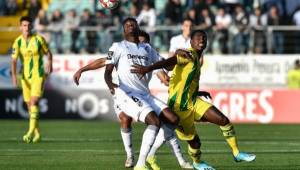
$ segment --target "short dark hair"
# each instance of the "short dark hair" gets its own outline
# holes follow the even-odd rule
[[[200,33],[201,34],[207,39],[207,35],[205,31],[201,30],[194,30],[191,34],[191,39],[193,39],[196,34]]]
[[[136,23],[138,26],[138,24],[135,18],[131,17],[127,17],[127,18],[123,20],[122,25],[124,28],[125,23],[129,22],[127,21],[132,21]]]
[[[140,36],[144,37],[147,43],[151,42],[150,41],[150,37],[149,34],[145,31],[144,30],[140,30],[139,35]]]
[[[185,17],[182,22],[183,24],[185,21],[189,21],[193,23],[193,20],[191,18],[187,17]]]
[[[300,64],[300,60],[298,59],[296,60],[295,61],[295,65],[299,66]]]
[[[28,16],[22,16],[20,19],[20,23],[23,21],[27,21],[31,23],[32,23],[32,18]]]

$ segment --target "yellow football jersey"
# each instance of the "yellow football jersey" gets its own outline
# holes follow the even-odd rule
[[[34,76],[42,77],[44,76],[43,55],[47,53],[49,49],[48,48],[47,44],[42,36],[34,34],[33,34],[28,41],[25,40],[22,35],[16,38],[16,39],[13,44],[12,58],[17,59],[19,56],[22,63],[22,77],[26,79],[30,79]]]
[[[168,103],[169,107],[175,111],[182,111],[187,110],[193,106],[196,100],[198,94],[199,84],[199,80],[201,72],[200,73],[201,69],[200,56],[191,48],[187,49],[192,53],[192,57],[194,58],[194,62],[181,56],[177,55],[177,63],[173,69],[169,85],[169,96]]]

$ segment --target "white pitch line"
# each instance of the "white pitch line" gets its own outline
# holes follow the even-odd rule
[[[43,138],[43,141],[58,142],[106,142],[121,141],[121,139],[115,139],[91,138]],[[300,142],[296,142],[292,141],[292,142],[288,140],[284,141],[285,140],[277,141],[254,141],[240,140],[239,143],[250,145],[281,145],[296,146],[300,146]],[[203,143],[212,144],[218,144],[222,143],[226,144],[226,142],[225,141],[217,140],[202,140]],[[21,141],[21,138],[7,138],[7,140],[3,139],[1,140],[0,141]]]
[[[125,154],[123,150],[103,150],[99,149],[95,150],[91,149],[82,149],[78,150],[72,149],[0,149],[1,152],[25,152],[23,153],[30,152],[85,152],[100,153],[107,154],[105,153],[121,154]],[[257,153],[300,153],[300,149],[293,149],[289,150],[285,149],[277,150],[271,150],[265,149],[267,150],[260,149],[258,150],[250,150],[250,152]],[[217,150],[203,149],[203,152],[206,153],[230,153],[230,151],[228,150]],[[158,153],[170,153],[171,155],[171,152],[167,151],[161,151]]]

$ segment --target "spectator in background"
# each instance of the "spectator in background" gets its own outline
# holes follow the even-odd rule
[[[72,10],[69,10],[66,16],[65,21],[65,28],[67,28],[71,33],[71,44],[70,51],[73,53],[79,53],[79,47],[77,47],[77,41],[80,34],[79,27],[78,29],[80,20],[75,10],[74,9],[70,9]]]
[[[43,36],[48,43],[50,40],[50,35],[48,30],[47,29],[49,28],[47,28],[49,24],[49,21],[45,10],[41,9],[38,14],[38,15],[35,20],[34,23],[34,28],[37,32],[39,34]]]
[[[150,34],[150,37],[154,36],[154,27],[156,23],[156,15],[155,10],[152,6],[151,8],[150,2],[146,1],[143,5],[143,8],[140,13],[136,20],[140,26],[145,26],[145,30]]]
[[[30,0],[30,5],[28,11],[28,16],[34,20],[35,20],[35,19],[37,16],[41,8],[41,3],[37,0]]]
[[[85,46],[86,51],[91,54],[96,52],[97,46],[97,32],[93,30],[87,30],[85,36],[86,34],[86,38],[87,44]],[[84,26],[87,27],[92,26],[96,26],[96,23],[93,17],[88,9],[84,9],[84,11],[83,11],[80,23],[80,26]]]
[[[297,59],[294,64],[294,68],[293,68],[288,71],[287,80],[287,84],[289,89],[296,89],[300,90],[300,60],[298,59]]]
[[[294,15],[293,16],[293,22],[296,26],[300,27],[300,4],[295,11]],[[295,47],[294,49],[295,53],[300,53],[300,47],[299,49],[300,39],[300,31],[298,30],[295,35],[294,41]]]
[[[173,36],[170,41],[169,55],[167,56],[172,57],[174,55],[176,50],[180,48],[187,48],[191,47],[190,42],[190,36],[193,24],[192,20],[188,19],[190,18],[185,18],[182,23],[181,29],[182,31],[182,33],[176,36]]]
[[[209,8],[203,8],[203,10],[201,12],[200,19],[199,17],[200,22],[199,27],[206,32],[208,37],[208,41],[213,41],[213,26],[215,25],[214,21],[215,21],[213,14],[209,11]],[[207,43],[207,46],[206,51],[211,53],[212,51],[212,43]]]
[[[17,5],[17,1],[15,0],[6,0],[4,6],[4,13],[3,11],[4,15],[16,15],[18,9]],[[2,1],[4,0],[0,0]]]
[[[171,25],[176,25],[181,23],[183,14],[183,10],[182,8],[181,1],[179,0],[169,0],[167,4],[166,3],[165,12],[166,23],[164,24]]]
[[[130,6],[129,12],[131,17],[135,18],[136,19],[137,18],[139,13],[139,9],[137,5],[133,4]]]
[[[254,34],[253,47],[253,51],[255,54],[259,54],[267,52],[266,51],[266,41],[265,32],[264,30],[267,25],[267,16],[263,14],[260,7],[256,7],[254,10],[254,14],[251,14],[250,17],[249,25],[252,30],[253,30]]]
[[[189,18],[193,23],[195,26],[198,26],[200,23],[197,17],[196,11],[195,8],[192,8],[188,10],[186,14],[187,16],[184,18]]]
[[[98,42],[98,47],[101,53],[105,53],[107,52],[109,48],[112,43],[112,39],[113,39],[112,33],[108,30],[106,28],[110,26],[113,26],[113,22],[111,18],[111,13],[107,13],[106,15],[105,11],[99,10],[97,11],[96,12],[96,24],[98,28],[99,26],[98,37],[99,35]]]
[[[60,54],[63,53],[62,45],[63,41],[63,34],[62,30],[64,29],[64,18],[60,10],[58,9],[56,9],[53,13],[51,19],[50,25],[49,25],[51,32],[51,37],[54,41],[55,46],[56,50],[56,52]]]
[[[281,54],[283,53],[283,46],[284,38],[281,32],[279,31],[273,31],[272,34],[272,53]],[[269,26],[279,26],[283,24],[283,20],[279,13],[277,6],[273,5],[270,9],[268,17],[267,22]]]
[[[235,13],[233,18],[234,22],[232,29],[233,36],[232,51],[235,54],[242,54],[240,53],[246,54],[248,51],[249,43],[249,32],[248,25],[249,21],[248,17],[246,13],[241,5],[236,5],[235,8]]]
[[[232,19],[230,15],[226,13],[225,14],[225,9],[222,7],[218,9],[218,12],[215,18],[215,23],[216,23],[215,27],[217,32],[216,33],[215,42],[213,43],[217,43],[217,48],[219,49],[213,49],[214,51],[219,50],[224,54],[228,54],[228,34],[228,29],[231,23],[232,23]]]

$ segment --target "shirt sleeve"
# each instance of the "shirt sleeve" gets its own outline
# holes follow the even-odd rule
[[[12,52],[11,56],[13,59],[17,59],[19,57],[20,51],[18,44],[18,43],[16,40],[13,44],[12,48]]]
[[[43,50],[44,53],[48,53],[49,50],[48,45],[44,38],[41,36],[38,37],[38,38],[41,44],[41,46]]]
[[[118,45],[117,43],[113,43],[113,44],[109,49],[107,56],[106,63],[104,64],[112,64],[116,65],[118,62],[120,57],[120,53],[119,50],[121,49],[118,49]]]
[[[177,59],[177,64],[182,65],[184,65],[188,63],[189,61],[190,63],[190,60],[182,56],[178,55],[176,55]]]

